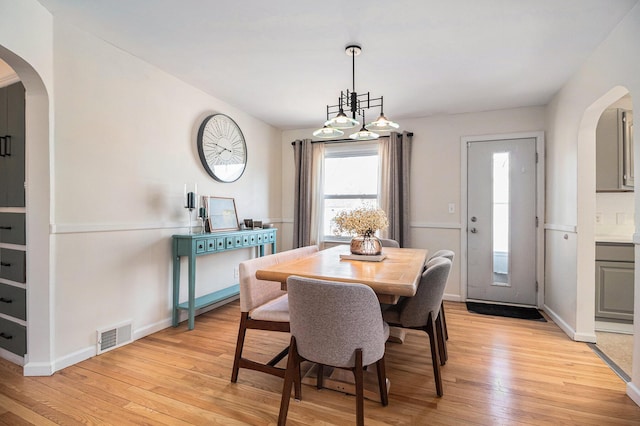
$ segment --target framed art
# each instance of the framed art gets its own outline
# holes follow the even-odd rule
[[[208,222],[210,232],[233,230],[238,230],[239,228],[236,207],[234,198],[214,197],[207,197]]]

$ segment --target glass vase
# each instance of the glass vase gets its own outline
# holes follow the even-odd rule
[[[382,252],[382,246],[381,242],[377,237],[373,236],[360,235],[353,237],[350,243],[350,250],[352,254],[357,255],[380,255]]]

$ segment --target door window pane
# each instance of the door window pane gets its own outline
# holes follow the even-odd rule
[[[509,264],[509,172],[509,152],[493,153],[493,198],[492,203],[493,225],[493,237],[492,241],[493,253],[493,267],[494,283],[501,284],[508,284]]]

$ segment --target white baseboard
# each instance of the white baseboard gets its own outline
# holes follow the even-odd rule
[[[31,362],[27,362],[23,368],[23,376],[50,376],[55,372],[53,364],[49,363],[39,362],[41,363]]]
[[[640,406],[640,389],[632,382],[627,382],[626,393],[636,404],[636,405]]]
[[[596,343],[596,338],[595,333],[578,333],[556,313],[550,308],[546,305],[544,305],[543,309],[556,325],[568,335],[572,340],[577,341],[592,343]]]
[[[443,299],[447,301],[461,302],[463,301],[461,296],[457,294],[444,294]]]
[[[25,362],[24,358],[13,353],[2,348],[0,348],[0,358],[6,359],[7,360],[15,364],[23,366]]]

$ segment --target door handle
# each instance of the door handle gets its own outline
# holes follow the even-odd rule
[[[476,228],[471,228],[470,231],[472,233],[476,233],[478,232]]]

